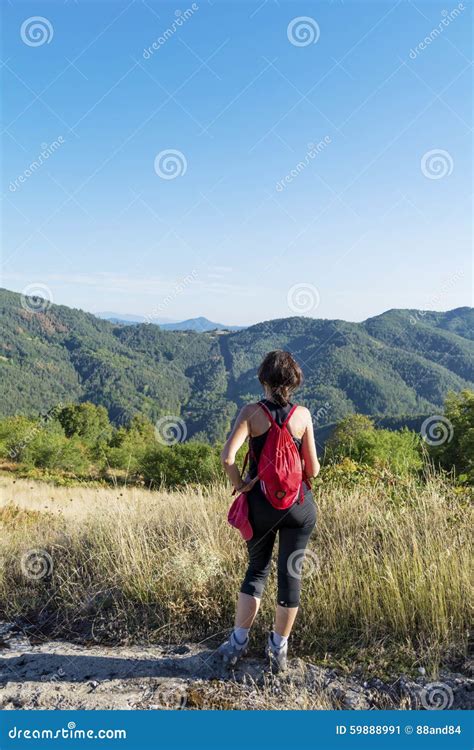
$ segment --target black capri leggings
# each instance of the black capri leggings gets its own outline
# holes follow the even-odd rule
[[[251,540],[247,542],[249,557],[249,565],[240,592],[260,598],[270,571],[272,554],[277,532],[279,536],[278,565],[278,604],[284,607],[295,607],[299,605],[301,585],[301,568],[305,550],[316,523],[316,507],[311,493],[307,491],[303,503],[296,503],[288,510],[277,510],[268,501],[257,484],[248,494],[249,518],[254,534]]]

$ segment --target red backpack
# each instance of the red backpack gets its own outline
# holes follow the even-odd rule
[[[310,489],[310,484],[304,473],[300,454],[291,434],[287,427],[289,420],[297,407],[293,406],[281,426],[277,424],[268,408],[263,403],[258,402],[272,423],[267,435],[258,463],[258,474],[261,488],[267,499],[276,509],[283,510],[288,508],[299,499],[304,500],[303,481]]]

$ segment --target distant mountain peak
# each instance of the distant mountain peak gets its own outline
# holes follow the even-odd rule
[[[115,323],[126,324],[139,324],[147,322],[152,322],[159,325],[177,322],[174,319],[165,317],[161,318],[155,318],[151,320],[145,316],[135,314],[119,313],[111,311],[95,312],[96,317]]]
[[[133,325],[147,323],[154,324],[165,330],[175,330],[179,331],[190,330],[197,332],[208,332],[214,330],[241,330],[245,326],[232,326],[214,322],[203,316],[187,319],[182,321],[169,318],[148,317],[146,316],[107,311],[95,313],[96,317],[103,319],[116,324],[127,325]]]
[[[234,331],[239,330],[243,330],[244,326],[227,325],[214,322],[203,316],[189,319],[180,322],[160,324],[160,328],[167,330],[190,330],[198,332],[206,332],[214,330],[230,330]]]

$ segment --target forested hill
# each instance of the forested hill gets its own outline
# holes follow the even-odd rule
[[[311,409],[320,425],[333,422],[352,412],[389,416],[428,414],[440,408],[447,392],[474,386],[474,309],[465,307],[444,313],[409,310],[392,310],[361,323],[294,317],[264,322],[240,331],[230,333],[179,331],[165,331],[153,325],[116,325],[79,310],[53,304],[44,311],[31,311],[16,293],[0,289],[2,328],[0,366],[2,415],[40,413],[57,404],[88,400],[106,406],[114,423],[123,423],[139,411],[154,420],[161,415],[180,415],[186,422],[188,437],[222,439],[237,408],[248,399],[260,396],[255,370],[264,354],[273,348],[289,349],[302,365],[306,381],[297,399]]]

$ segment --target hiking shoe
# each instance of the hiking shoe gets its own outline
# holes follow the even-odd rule
[[[266,654],[269,659],[270,667],[277,672],[282,672],[286,670],[287,666],[287,662],[288,642],[287,642],[281,647],[276,646],[273,639],[273,631],[269,634],[266,649]]]
[[[218,652],[221,656],[225,665],[233,666],[243,657],[247,654],[249,640],[248,636],[246,640],[243,644],[238,643],[238,642],[233,631],[230,638],[226,641],[218,648]]]

